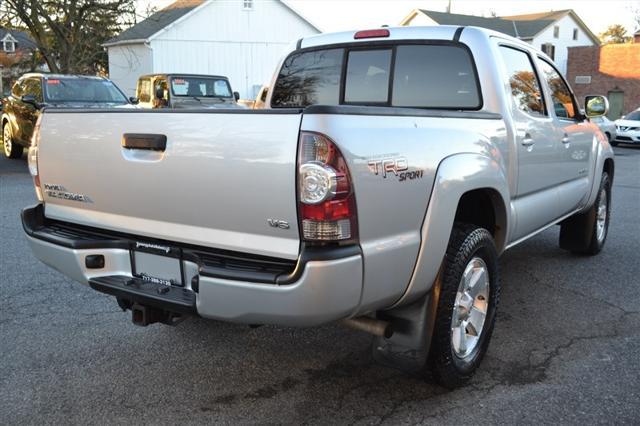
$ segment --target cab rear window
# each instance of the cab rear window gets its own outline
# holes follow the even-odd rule
[[[285,60],[275,84],[272,99],[272,108],[301,108],[314,104],[333,105],[344,104],[446,109],[481,109],[482,103],[475,67],[470,52],[465,48],[455,44],[405,44],[407,45],[343,48],[294,52]]]

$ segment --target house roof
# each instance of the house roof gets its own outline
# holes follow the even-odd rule
[[[516,15],[504,16],[500,17],[503,19],[515,20],[519,21],[536,20],[556,20],[561,18],[572,10],[567,9],[566,10],[552,11],[543,12],[527,14]]]
[[[485,28],[504,33],[516,37],[512,22],[495,17],[490,18],[468,15],[457,14],[420,9],[419,11],[440,25],[448,25],[473,26]]]
[[[3,40],[8,34],[15,39],[19,48],[36,49],[37,47],[35,42],[27,32],[13,29],[0,28],[0,40]]]
[[[148,41],[153,36],[181,18],[194,10],[209,0],[178,0],[148,17],[146,19],[122,32],[117,36],[107,41],[103,46],[110,46],[120,44],[125,44]],[[282,4],[306,22],[317,31],[320,31],[317,27],[306,19],[295,9],[285,1],[280,0],[281,5]]]
[[[569,13],[583,29],[596,45],[600,43],[598,39],[572,10],[566,10],[546,12],[531,14],[496,17],[484,17],[449,13],[420,9],[416,9],[400,23],[405,24],[411,20],[417,13],[422,13],[440,25],[476,26],[493,30],[515,37],[526,40],[531,39],[558,20]]]
[[[179,0],[153,14],[144,20],[129,28],[121,33],[117,36],[107,41],[104,45],[106,46],[128,42],[146,40],[169,25],[204,3],[206,0]]]

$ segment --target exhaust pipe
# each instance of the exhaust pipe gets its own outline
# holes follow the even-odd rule
[[[354,318],[344,319],[339,322],[345,326],[353,329],[366,332],[380,337],[389,338],[393,335],[393,328],[391,323],[385,321],[364,316]]]

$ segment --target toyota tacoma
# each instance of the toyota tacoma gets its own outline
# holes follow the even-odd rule
[[[580,255],[596,255],[604,246],[609,222],[615,157],[605,135],[588,118],[607,113],[607,99],[594,94],[579,104],[567,82],[549,58],[526,43],[496,32],[470,27],[441,26],[390,28],[316,35],[299,40],[281,62],[271,82],[265,109],[135,110],[44,110],[27,157],[40,204],[22,211],[23,226],[33,252],[41,261],[95,290],[114,296],[122,310],[131,310],[134,323],[144,326],[155,322],[174,324],[189,315],[253,325],[313,326],[335,321],[374,334],[373,355],[377,361],[421,374],[427,371],[447,388],[463,385],[477,368],[489,345],[500,294],[499,254],[555,224],[560,225],[559,246]]]

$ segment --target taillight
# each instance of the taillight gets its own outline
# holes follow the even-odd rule
[[[41,114],[37,120],[33,130],[32,138],[30,146],[28,152],[28,168],[30,173],[33,179],[36,195],[39,201],[43,201],[40,178],[39,179],[38,158],[38,148],[40,141],[40,127],[42,116]]]
[[[328,137],[317,133],[301,132],[300,137],[298,168],[298,188],[300,224],[303,240],[308,241],[327,242],[349,241],[357,238],[357,217],[354,191],[346,161],[337,147]]]

